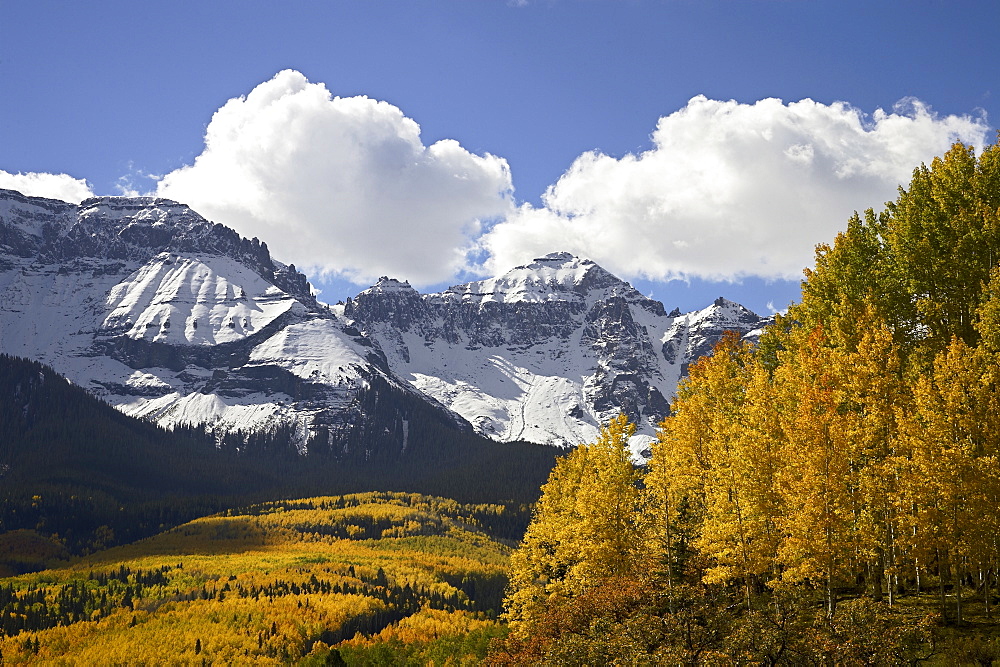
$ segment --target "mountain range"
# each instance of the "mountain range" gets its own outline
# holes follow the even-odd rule
[[[490,279],[455,286],[439,293],[421,294],[404,281],[386,277],[354,297],[332,306],[319,302],[303,273],[272,258],[265,243],[207,220],[183,204],[154,197],[100,197],[73,204],[0,190],[0,352],[40,361],[128,415],[149,419],[167,427],[202,425],[220,440],[249,443],[256,433],[282,434],[302,453],[320,451],[362,460],[407,450],[414,420],[431,420],[450,430],[481,434],[500,441],[522,441],[567,446],[594,439],[600,423],[622,411],[640,427],[630,446],[640,459],[690,363],[710,351],[725,329],[753,338],[769,320],[723,298],[694,313],[671,312],[588,259],[555,252]]]

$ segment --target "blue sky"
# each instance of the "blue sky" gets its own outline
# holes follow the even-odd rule
[[[11,188],[28,173],[69,175],[95,194],[159,192],[268,243],[277,258],[306,268],[327,301],[350,296],[383,272],[431,289],[507,268],[533,254],[564,249],[588,255],[672,308],[695,309],[724,294],[762,313],[796,298],[798,269],[809,263],[812,244],[830,240],[854,209],[881,206],[914,165],[939,153],[952,140],[993,143],[999,114],[996,86],[1000,47],[990,36],[1000,21],[1000,2],[781,0],[527,0],[260,2],[5,2],[0,3],[0,165]],[[38,179],[39,194],[58,196],[63,183]],[[370,103],[338,107],[334,99],[368,96]],[[206,149],[206,131],[217,139]]]

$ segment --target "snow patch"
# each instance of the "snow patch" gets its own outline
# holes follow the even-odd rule
[[[106,302],[109,313],[101,324],[102,333],[107,336],[122,333],[128,337],[172,344],[214,345],[239,340],[253,334],[287,312],[304,313],[304,306],[237,261],[223,256],[187,257],[169,253],[161,253],[111,289]]]
[[[318,319],[289,326],[254,348],[250,356],[250,363],[260,365],[276,365],[285,368],[300,378],[336,385],[362,377],[361,370],[369,366],[365,356],[365,348],[345,335],[334,320]]]

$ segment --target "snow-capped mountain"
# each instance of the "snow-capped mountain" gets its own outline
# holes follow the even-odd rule
[[[499,440],[571,445],[593,439],[601,423],[622,410],[641,426],[632,449],[642,452],[691,361],[708,352],[725,329],[745,334],[762,326],[762,317],[722,298],[703,310],[685,314],[671,312],[589,260],[553,253],[495,278],[456,286],[438,294],[420,294],[406,283],[387,278],[343,304],[330,307],[317,302],[304,275],[272,259],[265,244],[208,221],[183,204],[152,197],[99,197],[74,205],[0,189],[0,351],[41,361],[128,414],[152,419],[164,425],[202,424],[218,434],[280,432],[302,450],[318,448],[368,458],[386,449],[404,453],[413,421],[430,419],[457,430],[475,431]]]
[[[740,305],[721,298],[705,309],[690,313],[666,313],[661,303],[647,297],[591,261],[556,252],[492,279],[455,286],[441,293],[422,295],[403,282],[386,277],[335,310],[377,340],[392,371],[468,420],[479,432],[501,440],[523,440],[570,445],[594,440],[599,425],[622,410],[640,427],[631,447],[638,454],[647,446],[658,422],[669,412],[669,403],[690,362],[709,352],[727,328],[746,334],[761,327],[765,320]]]
[[[271,259],[265,243],[244,239],[226,227],[209,222],[184,205],[164,199],[107,197],[86,200],[77,206],[0,189],[0,352],[40,360],[128,414],[153,419],[164,425],[205,424],[220,435],[227,432],[260,433],[284,428],[301,450],[309,443],[347,448],[345,437],[375,423],[405,448],[406,413],[400,404],[426,403],[455,428],[467,429],[469,425],[392,376],[378,347],[363,333],[349,326],[316,301],[304,275]],[[398,414],[368,414],[372,395],[382,395],[382,410],[394,405]]]

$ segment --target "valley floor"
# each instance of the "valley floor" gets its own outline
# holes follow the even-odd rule
[[[105,665],[145,664],[454,665],[480,664],[508,631],[497,619],[505,591],[511,545],[491,536],[491,525],[502,525],[506,508],[495,505],[472,505],[430,496],[379,492],[263,503],[204,517],[135,543],[98,552],[50,569],[0,580],[0,659],[6,664]],[[1000,659],[1000,611],[977,596],[965,600],[961,627],[932,622],[933,643],[920,665],[988,665]],[[895,599],[892,612],[908,624],[934,616],[940,601],[935,591]]]
[[[0,580],[0,650],[4,664],[342,664],[369,664],[432,660],[442,650],[461,663],[480,661],[492,636],[504,633],[496,618],[507,580],[505,570],[510,547],[489,537],[489,525],[503,514],[502,506],[464,505],[445,499],[406,494],[372,493],[261,504],[199,519],[137,543],[93,554],[67,566]]]

